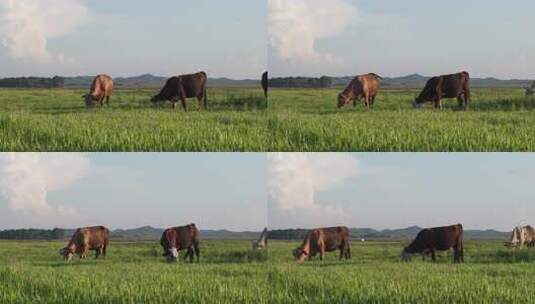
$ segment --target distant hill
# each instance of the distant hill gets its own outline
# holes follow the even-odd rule
[[[410,239],[415,237],[422,228],[418,226],[412,226],[401,229],[391,229],[377,230],[369,228],[350,228],[353,239],[382,240],[391,240]],[[53,240],[69,238],[74,233],[75,229],[61,229],[57,228],[53,230],[30,229],[10,230],[0,231],[0,239],[25,240]],[[136,241],[137,240],[159,240],[164,230],[161,228],[156,228],[147,226],[131,229],[118,229],[111,232],[112,239]],[[202,239],[246,240],[256,240],[260,235],[261,231],[249,231],[237,232],[226,230],[201,230]],[[506,240],[510,237],[510,232],[503,232],[495,230],[465,230],[465,239],[493,240]],[[273,230],[269,232],[270,239],[289,240],[295,240],[302,239],[307,233],[308,229],[284,229],[280,230]]]
[[[369,228],[350,228],[353,239],[389,240],[412,239],[424,228],[417,226],[412,226],[407,228],[397,229],[391,229],[377,230]],[[503,232],[495,230],[464,230],[465,239],[493,240],[506,240],[510,236],[510,232]],[[274,230],[270,231],[270,238],[275,239],[287,240],[290,239],[302,239],[308,230],[304,229],[286,229],[282,230]]]
[[[157,76],[148,74],[131,77],[120,77],[114,78],[115,87],[120,88],[161,88],[165,83],[168,77]],[[209,86],[216,87],[245,87],[260,86],[260,80],[244,79],[246,80],[237,80],[226,78],[209,78],[208,82]],[[86,88],[90,86],[94,76],[79,76],[75,77],[63,77],[64,81],[64,88]]]
[[[328,76],[323,76],[318,78],[304,77],[282,77],[270,79],[270,86],[276,88],[318,88],[341,87],[346,87],[355,76],[332,77]],[[412,74],[407,76],[395,77],[385,77],[381,82],[381,86],[385,88],[422,88],[430,78],[429,76],[424,76],[417,74]],[[503,87],[520,88],[524,87],[532,82],[531,80],[521,80],[517,79],[511,80],[502,80],[495,78],[471,78],[471,87]]]
[[[407,76],[397,77],[385,77],[380,84],[384,87],[403,88],[422,88],[431,77],[417,74],[412,74]],[[514,87],[521,88],[531,83],[533,80],[522,80],[518,79],[508,80],[503,80],[495,78],[471,78],[471,87]],[[355,76],[345,76],[343,77],[332,77],[333,81],[333,86],[337,87],[346,86]]]

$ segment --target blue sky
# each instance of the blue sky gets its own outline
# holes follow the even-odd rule
[[[267,226],[266,211],[266,163],[264,154],[143,153],[137,154],[109,153],[85,154],[31,154],[17,153],[13,154],[1,154],[0,160],[0,229],[28,227],[76,227],[100,224],[113,228],[132,228],[147,225],[166,227],[194,222],[202,229],[260,230]]]
[[[270,69],[273,75],[353,75],[372,71],[387,76],[398,76],[416,73],[427,75],[436,75],[465,70],[470,71],[473,76],[507,78],[535,78],[535,41],[529,34],[535,23],[533,16],[535,1],[519,0],[512,2],[494,0],[406,1],[376,0],[372,1],[356,0],[270,0],[270,19],[271,39],[269,61]]]
[[[382,229],[417,225],[425,227],[461,223],[468,229],[497,229],[505,231],[522,224],[535,224],[534,204],[535,154],[514,154],[470,153],[466,154],[414,153],[271,153],[58,153],[0,153],[0,229],[34,227],[40,228],[73,227],[102,224],[114,228],[130,228],[148,225],[164,227],[194,222],[204,229],[261,230],[267,225],[271,228],[306,228],[336,225]]]
[[[21,0],[8,4],[0,4],[0,43],[0,77],[9,76],[40,75],[40,76],[93,74],[106,72],[114,76],[127,76],[149,73],[161,75],[172,75],[204,70],[214,77],[247,78],[257,78],[267,67],[267,49],[266,0],[198,0],[194,1],[160,0],[149,2],[138,0],[116,0],[112,1],[94,0]]]
[[[394,154],[371,153],[355,154],[336,153],[332,154],[312,154],[294,157],[283,156],[282,161],[272,162],[271,166],[277,168],[270,177],[285,180],[281,185],[273,184],[276,190],[270,189],[269,208],[269,222],[271,228],[287,228],[344,225],[353,227],[390,228],[402,228],[413,225],[428,227],[461,223],[468,229],[498,229],[507,231],[520,224],[535,224],[535,215],[532,211],[535,205],[535,191],[532,184],[535,179],[535,154],[484,154],[478,153],[466,154],[404,153]],[[295,204],[296,198],[303,200],[309,199],[309,203]],[[300,182],[291,182],[299,176]],[[311,180],[308,184],[301,180]],[[303,194],[310,191],[312,195]]]

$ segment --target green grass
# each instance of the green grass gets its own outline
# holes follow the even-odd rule
[[[459,111],[455,100],[446,100],[446,110],[433,110],[430,104],[419,110],[413,109],[411,103],[417,90],[384,90],[380,92],[374,109],[368,111],[360,103],[357,108],[350,107],[340,110],[336,108],[337,89],[312,90],[308,89],[271,89],[269,110],[259,88],[209,88],[209,111],[198,111],[196,99],[189,101],[190,112],[184,113],[180,109],[172,110],[169,104],[163,109],[154,109],[148,99],[156,90],[117,90],[109,108],[85,108],[80,97],[86,90],[32,90],[0,89],[0,151],[260,151],[350,151],[363,152],[396,151],[495,151],[514,152],[535,151],[535,99],[524,98],[522,90],[506,89],[477,89],[473,91],[473,102],[469,111]]]
[[[421,257],[414,257],[411,263],[401,263],[398,258],[403,244],[374,242],[368,243],[352,242],[352,260],[338,262],[338,253],[328,253],[325,261],[321,262],[318,257],[315,261],[298,264],[292,261],[291,250],[298,246],[299,242],[271,242],[269,258],[273,268],[270,275],[270,284],[274,291],[271,302],[284,303],[533,303],[535,299],[535,290],[532,283],[535,278],[535,250],[530,251],[526,249],[515,253],[504,247],[502,242],[492,242],[466,241],[465,264],[459,265],[453,264],[451,254],[442,253],[437,262],[422,261]]]
[[[274,139],[271,150],[278,151],[345,151],[380,152],[403,151],[415,152],[466,151],[535,151],[535,99],[525,98],[522,90],[506,89],[475,89],[472,93],[473,103],[468,111],[458,111],[457,100],[446,100],[446,109],[441,111],[432,109],[431,104],[427,104],[423,109],[413,109],[412,102],[417,94],[418,90],[382,90],[378,96],[374,109],[365,109],[360,102],[356,108],[349,106],[341,110],[336,109],[336,97],[340,90],[334,89],[313,90],[309,89],[275,89],[270,92],[270,101],[273,106],[274,117],[270,121],[270,130]]]
[[[292,260],[291,252],[300,242],[270,241],[269,256],[252,254],[249,241],[206,241],[201,244],[201,263],[187,263],[167,264],[161,254],[161,248],[155,243],[134,243],[112,242],[106,260],[95,261],[92,257],[85,261],[63,262],[57,252],[64,242],[22,242],[0,241],[0,303],[374,303],[533,303],[535,299],[533,284],[535,277],[535,250],[523,249],[515,252],[496,241],[465,241],[465,265],[452,264],[451,254],[442,253],[435,264],[415,256],[411,263],[402,263],[397,259],[403,244],[395,242],[354,242],[352,246],[353,259],[339,262],[336,253],[328,253],[324,262],[315,261],[298,264]]]
[[[116,90],[112,98],[110,107],[101,107],[86,108],[81,98],[85,90],[27,90],[5,89],[0,90],[0,151],[7,151],[248,151],[262,151],[268,149],[267,112],[267,103],[260,89],[250,88],[214,88],[209,90],[209,111],[198,111],[198,101],[192,98],[188,103],[190,112],[185,113],[179,108],[173,110],[169,104],[159,109],[153,107],[149,99],[156,90]]]
[[[0,242],[0,303],[253,303],[265,303],[269,292],[265,262],[266,256],[251,253],[249,241],[204,241],[201,247],[201,262],[192,264],[183,262],[168,265],[162,255],[162,248],[156,243],[111,243],[106,260],[94,260],[92,255],[85,261],[63,262],[57,251],[64,246],[64,242]]]

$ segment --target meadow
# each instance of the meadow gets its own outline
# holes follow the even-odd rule
[[[272,151],[309,151],[408,152],[482,152],[493,151],[514,152],[535,151],[535,98],[525,98],[523,89],[477,88],[472,90],[472,103],[468,111],[459,111],[456,100],[445,100],[445,110],[435,110],[429,102],[423,109],[413,109],[412,102],[419,91],[408,89],[384,89],[378,94],[374,109],[366,109],[361,102],[356,107],[348,106],[342,109],[337,109],[336,104],[337,95],[342,89],[274,89],[269,93],[273,116],[270,121],[270,131],[273,136]]]
[[[291,252],[300,242],[270,241],[269,256],[251,253],[249,241],[206,240],[201,245],[201,263],[185,263],[167,264],[161,254],[161,248],[154,242],[133,243],[115,242],[110,245],[107,259],[96,261],[91,258],[85,261],[63,262],[57,252],[65,242],[0,241],[0,303],[265,303],[534,303],[535,291],[532,283],[535,278],[535,250],[523,249],[515,252],[507,248],[499,241],[465,241],[465,265],[452,265],[450,253],[442,253],[435,264],[415,256],[411,263],[401,263],[398,258],[403,244],[398,242],[353,242],[352,249],[353,259],[339,262],[336,253],[328,253],[324,262],[316,261],[298,264],[292,260]]]
[[[197,99],[190,99],[188,103],[189,113],[184,113],[180,106],[174,111],[169,103],[160,108],[154,107],[150,101],[150,97],[159,91],[155,89],[116,89],[109,106],[86,108],[81,98],[88,90],[54,89],[50,90],[0,89],[0,151],[70,151],[74,152],[163,151],[262,151],[269,149],[267,128],[268,122],[267,103],[260,88],[208,88],[209,111],[199,111]]]
[[[103,151],[108,152],[131,151],[204,151],[255,152],[278,151],[395,152],[399,151],[424,152],[484,152],[491,151],[518,152],[535,151],[535,98],[525,98],[521,89],[473,89],[473,101],[468,111],[458,111],[456,100],[446,100],[446,110],[433,110],[430,104],[419,110],[413,109],[411,103],[418,90],[405,90],[385,89],[379,93],[374,109],[365,109],[360,102],[356,108],[349,106],[341,110],[336,108],[336,96],[340,89],[274,89],[270,91],[269,106],[260,88],[208,88],[209,111],[199,111],[196,99],[188,100],[189,112],[185,113],[179,108],[173,110],[169,104],[161,108],[154,108],[148,99],[158,90],[150,89],[117,89],[109,107],[86,108],[81,99],[86,90],[57,89],[50,90],[0,89],[0,151]]]

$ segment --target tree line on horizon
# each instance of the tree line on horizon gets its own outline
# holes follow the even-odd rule
[[[59,76],[55,76],[51,78],[39,77],[24,77],[6,78],[0,79],[0,88],[62,88],[64,85],[64,78]]]

